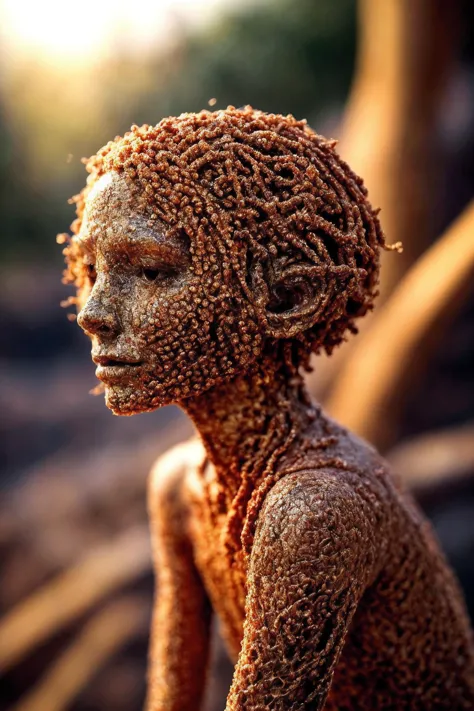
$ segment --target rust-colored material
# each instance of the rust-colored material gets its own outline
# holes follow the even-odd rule
[[[197,711],[203,691],[208,656],[210,608],[219,615],[227,645],[237,663],[226,711],[321,709],[471,709],[474,703],[474,661],[472,639],[460,593],[425,520],[374,450],[326,417],[307,395],[301,373],[312,351],[333,349],[373,303],[383,236],[361,182],[333,150],[335,146],[292,118],[231,109],[166,119],[155,127],[138,128],[109,144],[89,163],[89,186],[77,197],[78,215],[66,253],[69,276],[78,285],[79,325],[91,336],[93,356],[109,407],[117,414],[134,414],[176,401],[192,418],[201,439],[171,451],[157,463],[151,478],[149,501],[159,587],[153,624],[148,711]]]

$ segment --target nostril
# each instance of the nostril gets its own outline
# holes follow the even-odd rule
[[[116,330],[116,324],[113,315],[98,312],[85,307],[79,314],[77,320],[79,326],[87,333],[97,335],[104,337],[110,337]]]

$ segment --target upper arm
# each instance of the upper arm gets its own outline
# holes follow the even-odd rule
[[[193,576],[197,581],[199,577],[195,566],[193,544],[189,536],[188,513],[183,494],[185,478],[191,467],[195,466],[201,452],[200,445],[196,440],[189,440],[169,450],[156,461],[150,473],[148,487],[148,508],[151,530],[154,567],[162,589],[164,584],[180,585],[180,578],[188,578],[192,571]]]
[[[182,493],[184,480],[189,468],[196,465],[203,449],[197,440],[191,439],[172,448],[159,457],[154,464],[149,475],[147,502],[153,537],[162,534],[166,531],[175,531],[176,535],[181,536],[184,532],[184,509]]]
[[[260,514],[249,565],[244,639],[227,709],[256,709],[270,703],[272,709],[318,709],[322,707],[331,683],[332,674],[344,641],[347,628],[361,596],[375,574],[377,562],[376,517],[372,515],[371,508],[354,490],[336,477],[308,474],[282,479],[271,491]]]

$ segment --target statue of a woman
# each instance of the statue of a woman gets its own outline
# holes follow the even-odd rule
[[[153,469],[149,504],[159,585],[153,622],[148,701],[148,711],[197,711],[204,688],[212,611],[219,616],[228,648],[236,663],[226,711],[364,710],[457,711],[474,709],[474,646],[460,592],[427,522],[376,451],[331,420],[309,398],[302,375],[313,352],[333,350],[371,307],[376,291],[383,234],[364,187],[327,141],[290,116],[268,115],[246,107],[167,118],[154,127],[137,127],[110,143],[88,162],[88,185],[76,199],[77,216],[66,252],[68,278],[78,286],[79,323],[92,340],[92,354],[108,405],[116,414],[129,415],[176,403],[192,418],[200,439],[169,452]]]

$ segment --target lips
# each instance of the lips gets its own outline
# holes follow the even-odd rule
[[[122,380],[124,376],[135,374],[143,363],[121,355],[109,354],[111,355],[93,355],[92,359],[97,366],[96,375],[99,379],[105,381],[118,379]]]

